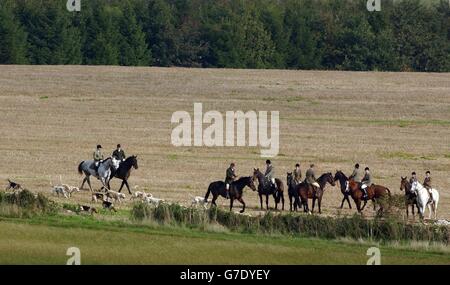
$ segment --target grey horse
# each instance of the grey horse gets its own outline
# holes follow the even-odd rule
[[[90,181],[90,176],[93,176],[100,180],[103,185],[109,189],[109,182],[111,174],[111,167],[113,167],[113,162],[111,158],[108,158],[100,162],[98,169],[98,176],[97,176],[93,167],[94,163],[94,160],[86,160],[81,162],[78,167],[78,171],[81,176],[84,173],[85,176],[81,185],[80,189],[83,189],[85,182],[87,182],[90,190],[93,191]]]

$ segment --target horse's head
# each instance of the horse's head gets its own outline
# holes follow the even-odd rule
[[[291,185],[293,181],[293,173],[291,172],[287,172],[287,179],[286,177],[287,181],[287,185]]]
[[[341,170],[336,170],[336,172],[334,178],[335,181],[348,180],[348,179],[345,175]]]
[[[406,186],[409,185],[409,180],[408,182],[407,177],[405,177],[401,176],[400,190],[402,191],[405,190],[406,192]]]
[[[330,172],[326,174],[326,183],[327,181],[330,185],[335,186],[335,180],[331,172]]]
[[[261,171],[260,172],[259,168],[254,168],[253,174],[255,178],[256,177],[257,178],[260,183],[263,178],[263,175]]]
[[[135,155],[133,155],[129,157],[125,160],[129,162],[134,169],[138,169],[138,165],[137,156]]]
[[[256,191],[257,189],[254,183],[255,177],[254,175],[249,177],[247,186],[253,190],[251,191]]]

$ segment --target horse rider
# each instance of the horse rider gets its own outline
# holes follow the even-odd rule
[[[100,162],[102,162],[104,158],[104,157],[101,151],[102,147],[101,145],[97,145],[96,150],[93,152],[94,168],[96,175],[97,176],[99,176],[98,170]]]
[[[235,170],[235,163],[231,163],[229,167],[226,171],[225,186],[226,184],[226,198],[229,199],[230,197],[229,193],[230,187],[230,186],[237,176],[236,177]]]
[[[428,191],[430,196],[430,201],[433,201],[432,192],[432,188],[431,181],[432,183],[431,175],[430,171],[426,171],[426,176],[424,180],[423,185]]]
[[[277,187],[275,181],[275,173],[273,165],[272,165],[270,160],[266,160],[266,166],[265,177],[271,184],[271,186],[275,188],[276,191]]]
[[[293,171],[294,177],[294,181],[295,185],[297,185],[301,183],[302,175],[300,167],[300,165],[298,162],[295,166],[295,169]]]
[[[314,187],[320,188],[320,185],[317,183],[315,175],[315,165],[313,164],[311,164],[309,169],[307,170],[305,176],[306,174],[305,183],[314,189]]]
[[[359,163],[356,163],[354,167],[354,169],[352,173],[349,178],[349,180],[354,180],[356,182],[360,183],[361,181],[360,168],[359,170],[360,166]]]
[[[121,162],[125,161],[126,156],[120,144],[117,144],[117,148],[113,151],[112,156],[115,160],[114,163],[114,168],[117,170]]]
[[[363,199],[366,200],[367,200],[368,197],[367,188],[368,187],[372,185],[372,178],[369,167],[366,167],[365,169],[365,173],[363,178],[361,182],[361,189],[363,193]]]
[[[411,176],[410,181],[409,181],[411,185],[415,182],[418,181],[416,174],[417,173],[413,171],[411,174]]]

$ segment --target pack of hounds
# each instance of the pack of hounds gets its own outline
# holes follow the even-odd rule
[[[126,194],[111,190],[104,186],[102,186],[99,190],[91,193],[91,201],[94,203],[102,202],[102,208],[111,211],[118,212],[113,203],[122,203],[122,201],[126,199]],[[58,197],[63,197],[69,200],[76,193],[80,192],[80,188],[63,183],[60,175],[60,184],[54,185],[50,180],[51,190],[51,194]],[[134,191],[129,199],[134,201],[139,200],[155,206],[165,201],[155,197],[150,193],[143,191]],[[191,206],[202,206],[206,210],[208,202],[203,197],[191,195]],[[21,184],[14,182],[7,178],[8,184],[5,190],[9,191],[13,190],[16,194],[24,189]],[[98,213],[98,208],[91,206],[78,204],[77,207],[79,212],[85,212],[91,214]],[[134,190],[138,189],[138,186],[134,186]]]

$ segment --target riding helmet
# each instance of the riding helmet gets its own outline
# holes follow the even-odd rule
[[[356,163],[355,166],[355,168],[359,169],[358,168],[360,167],[359,163]]]
[[[368,166],[367,168],[366,166],[365,171],[370,170]]]
[[[270,160],[266,160],[266,164],[271,164],[271,161]]]
[[[102,148],[102,146],[101,145],[97,145],[97,149]]]

